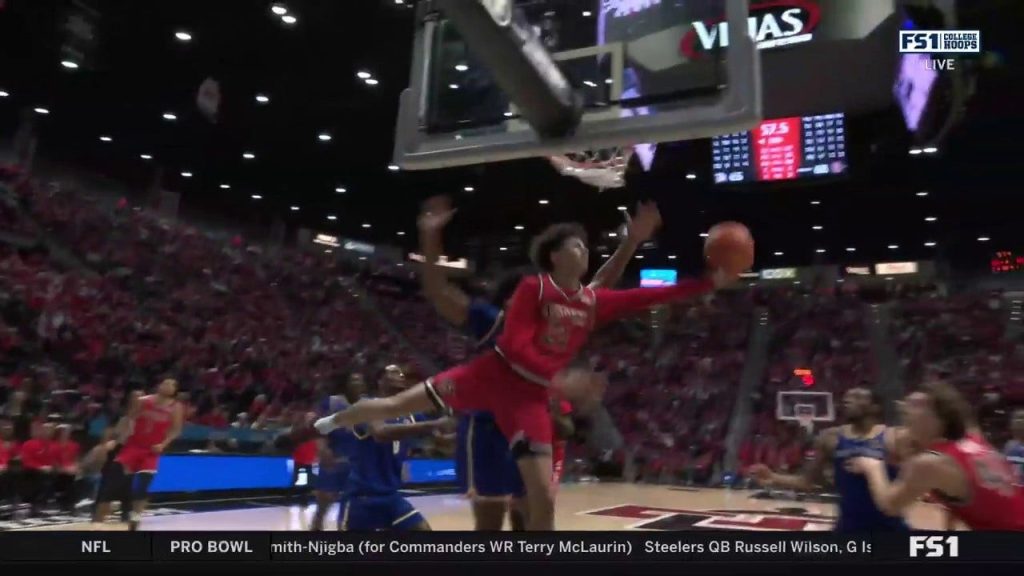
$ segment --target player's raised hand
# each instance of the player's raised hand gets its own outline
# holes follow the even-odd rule
[[[652,201],[638,203],[636,213],[628,223],[628,238],[633,241],[640,243],[646,242],[651,239],[662,223],[661,215],[656,203]]]
[[[456,211],[451,206],[450,199],[446,196],[441,195],[430,198],[422,205],[420,214],[418,218],[418,225],[421,230],[428,231],[436,231],[441,229],[449,223]]]

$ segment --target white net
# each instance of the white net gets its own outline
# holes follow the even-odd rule
[[[633,147],[614,147],[578,152],[573,152],[558,156],[553,156],[548,159],[561,174],[574,177],[587,184],[601,190],[625,187],[625,172],[633,153]]]

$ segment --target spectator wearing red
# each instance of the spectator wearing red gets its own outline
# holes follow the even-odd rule
[[[52,487],[53,471],[55,462],[52,438],[53,434],[53,426],[49,424],[35,424],[33,428],[33,437],[22,444],[20,450],[20,457],[22,465],[22,472],[19,479],[21,483],[20,492],[24,501],[30,504],[32,516],[38,516],[42,507],[45,503]]]
[[[57,428],[57,436],[51,445],[52,456],[54,463],[54,486],[62,511],[73,512],[74,506],[77,501],[77,480],[79,473],[79,465],[80,447],[78,443],[71,438],[72,429],[70,425],[64,424]]]

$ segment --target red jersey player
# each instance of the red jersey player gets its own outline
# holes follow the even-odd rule
[[[518,286],[507,307],[505,325],[494,349],[397,395],[387,398],[361,400],[346,410],[318,420],[315,426],[323,435],[334,429],[399,417],[406,414],[426,412],[432,408],[461,411],[480,410],[492,412],[498,426],[507,439],[518,464],[526,492],[528,530],[552,530],[554,526],[554,493],[552,485],[552,421],[548,406],[552,386],[573,402],[594,378],[588,370],[566,370],[596,327],[660,304],[709,292],[717,285],[734,280],[738,272],[717,271],[708,279],[682,282],[672,287],[623,290],[594,289],[581,283],[590,265],[585,231],[578,225],[562,224],[551,226],[532,243],[531,257],[543,273],[525,278]]]
[[[889,482],[881,462],[860,458],[851,461],[851,470],[865,474],[873,497],[881,510],[893,515],[899,514],[920,498],[931,493],[947,506],[951,515],[971,529],[995,531],[1024,531],[1024,490],[1016,484],[1015,474],[1003,456],[978,435],[970,433],[971,413],[968,405],[952,385],[944,382],[932,382],[907,397],[904,407],[904,416],[909,433],[925,450],[904,463],[896,480]]]
[[[130,519],[130,529],[136,529],[147,504],[147,491],[157,471],[160,454],[181,432],[183,424],[183,408],[175,398],[178,384],[175,379],[164,379],[158,387],[156,394],[145,396],[133,395],[123,421],[130,427],[122,448],[115,460],[121,466],[111,466],[111,474],[116,477],[104,478],[103,483],[104,488],[98,496],[94,514],[94,522],[103,522],[109,513],[111,503],[115,498],[124,501],[129,500],[125,496],[130,494],[133,509]]]

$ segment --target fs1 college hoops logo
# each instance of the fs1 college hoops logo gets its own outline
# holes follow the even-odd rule
[[[909,543],[909,556],[912,558],[924,557],[925,558],[957,558],[959,555],[958,543],[959,544],[958,536],[910,536]]]

